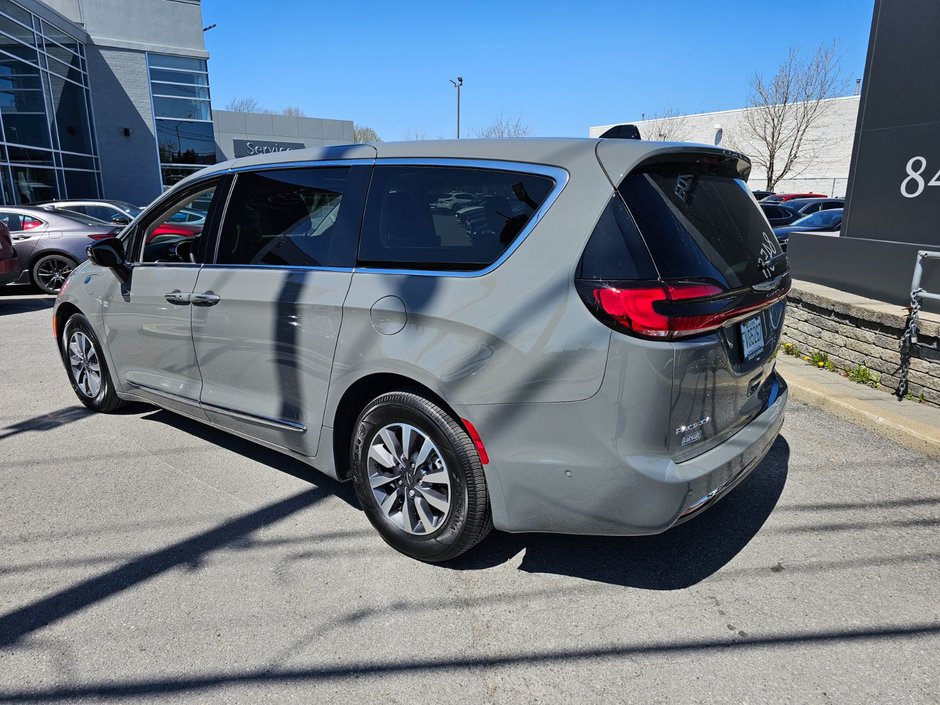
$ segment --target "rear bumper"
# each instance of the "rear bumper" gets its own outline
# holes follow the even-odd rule
[[[767,408],[739,432],[721,444],[685,462],[677,463],[664,456],[625,455],[619,458],[615,448],[605,447],[590,430],[591,423],[581,404],[558,404],[553,411],[542,409],[539,420],[527,425],[535,437],[527,446],[533,461],[527,462],[521,453],[509,453],[508,461],[500,449],[502,433],[495,433],[493,446],[480,429],[493,462],[485,468],[493,502],[494,525],[501,530],[513,532],[544,532],[601,535],[639,535],[660,533],[700,513],[743,481],[763,459],[780,433],[788,394],[785,382],[775,372],[777,388]],[[558,439],[553,459],[537,458],[536,443],[543,445],[553,443],[546,435],[538,439],[538,426],[554,428]],[[544,417],[545,412],[564,415],[570,428],[565,432]]]

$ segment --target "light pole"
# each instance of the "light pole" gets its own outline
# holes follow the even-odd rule
[[[457,139],[460,139],[460,91],[463,84],[463,77],[458,76],[456,80],[450,79],[450,81],[456,89],[457,93],[457,120],[456,135]]]

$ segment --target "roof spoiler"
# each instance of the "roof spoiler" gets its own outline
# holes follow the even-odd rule
[[[622,124],[613,126],[600,135],[600,138],[619,139],[629,139],[642,140],[639,130],[636,125],[630,124]]]

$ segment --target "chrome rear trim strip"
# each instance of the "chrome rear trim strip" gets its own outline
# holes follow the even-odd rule
[[[210,412],[219,413],[246,422],[261,426],[299,433],[305,433],[307,428],[304,424],[265,416],[251,414],[208,403],[201,402],[140,383],[128,381],[128,384],[142,391],[174,402],[186,404]]]
[[[307,429],[306,425],[281,419],[245,413],[209,403],[201,402],[200,405],[205,411],[223,414],[232,418],[261,426],[300,433],[305,433]]]

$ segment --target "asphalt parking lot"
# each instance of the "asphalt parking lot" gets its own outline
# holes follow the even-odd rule
[[[51,337],[50,300],[11,290],[0,297],[0,499],[0,703],[101,702],[664,703],[940,703],[940,464],[801,403],[791,402],[783,434],[760,469],[706,514],[657,538],[606,538],[497,534],[450,566],[430,566],[405,558],[385,546],[358,510],[352,491],[283,456],[166,412],[143,406],[111,417],[87,413],[71,392]]]

